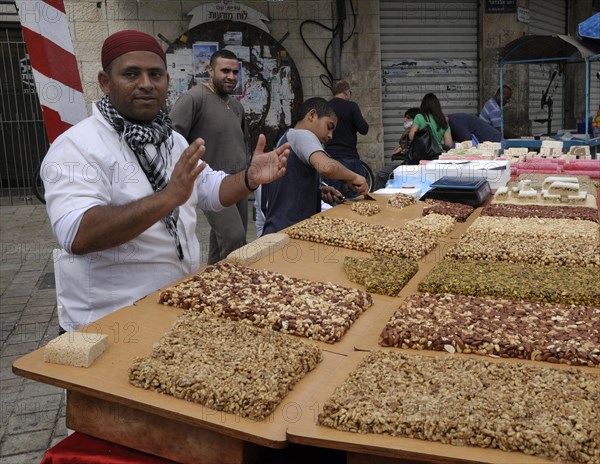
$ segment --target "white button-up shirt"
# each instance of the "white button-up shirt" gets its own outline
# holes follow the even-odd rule
[[[88,324],[118,309],[199,268],[200,264],[200,245],[195,234],[197,208],[216,212],[223,208],[219,200],[219,187],[226,174],[206,167],[199,177],[194,191],[188,202],[179,207],[178,232],[185,258],[182,262],[178,259],[173,238],[168,232],[164,223],[159,221],[133,240],[114,248],[84,255],[74,255],[64,250],[70,250],[70,243],[64,243],[75,236],[64,230],[76,231],[84,212],[97,205],[124,205],[153,194],[153,190],[134,154],[94,106],[93,115],[67,131],[54,141],[43,162],[42,171],[46,192],[47,209],[55,234],[63,249],[55,262],[60,326],[67,330]],[[175,164],[188,144],[180,134],[173,132],[172,158],[167,167],[169,177]],[[61,218],[67,218],[68,224],[61,223]]]

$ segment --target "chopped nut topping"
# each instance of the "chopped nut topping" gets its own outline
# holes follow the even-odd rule
[[[483,216],[476,219],[456,245],[450,248],[445,257],[459,259],[493,260],[536,264],[600,267],[600,228],[598,223],[585,220],[534,218],[520,218]]]
[[[318,419],[321,425],[349,432],[372,433],[435,441],[458,446],[471,446],[519,452],[564,462],[600,463],[600,437],[598,433],[600,414],[598,403],[600,396],[600,376],[584,372],[576,368],[568,370],[545,368],[519,363],[494,363],[487,361],[454,356],[433,357],[409,355],[396,351],[380,351],[370,352],[326,402]]]
[[[361,215],[370,216],[380,213],[381,211],[380,207],[375,203],[361,202],[357,202],[352,204],[351,209],[352,211],[356,212]]]
[[[396,193],[391,196],[388,200],[388,204],[393,207],[398,208],[403,208],[414,204],[417,202],[413,196],[402,193]]]
[[[344,270],[349,280],[366,286],[367,292],[392,296],[397,296],[402,289],[411,278],[415,275],[418,270],[418,265],[415,260],[408,259],[385,257],[364,258],[350,257],[345,257],[344,262]]]
[[[419,291],[434,293],[451,293],[478,296],[488,296],[518,300],[525,300],[593,306],[600,306],[600,267],[590,268],[504,262],[500,261],[487,261],[444,259],[434,267],[431,272],[419,283]]]
[[[242,322],[227,321],[192,312],[184,312],[172,328],[154,346],[150,355],[145,358],[135,358],[129,370],[129,378],[132,385],[201,404],[209,408],[261,421],[270,414],[298,381],[315,368],[322,358],[321,352],[316,346],[270,330],[256,328]]]
[[[345,287],[331,283],[316,282],[291,277],[265,270],[258,270],[225,262],[205,267],[203,271],[176,286],[165,289],[159,296],[159,303],[176,307],[204,312],[234,320],[244,320],[254,325],[330,343],[339,341],[357,318],[372,305],[371,295],[360,290]]]
[[[458,222],[465,222],[466,220],[474,210],[474,207],[464,204],[432,199],[426,199],[424,208],[423,209],[423,215],[434,214],[439,214],[453,217]]]
[[[571,219],[591,221],[598,222],[598,210],[590,207],[578,206],[550,206],[510,204],[502,203],[500,204],[491,204],[483,209],[481,216],[501,216],[508,217],[529,218],[533,217],[542,218]]]
[[[432,217],[408,221],[402,229],[380,225],[370,224],[348,219],[320,216],[312,217],[285,230],[292,238],[369,252],[375,255],[394,256],[404,258],[420,259],[435,248],[439,238],[454,228],[454,219],[448,216],[432,215]]]
[[[512,358],[546,361],[555,357],[557,363],[600,367],[600,307],[509,300],[449,294],[434,295],[428,294],[418,294],[407,297],[382,330],[379,343],[383,346],[392,346],[405,349],[444,350],[449,351],[448,346],[458,352]]]

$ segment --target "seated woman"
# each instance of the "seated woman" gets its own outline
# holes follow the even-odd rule
[[[404,114],[404,131],[399,140],[398,144],[394,149],[391,155],[391,163],[386,163],[381,170],[378,171],[375,177],[375,181],[374,190],[385,188],[388,180],[390,179],[395,168],[405,163],[409,145],[408,134],[415,117],[419,112],[419,107],[408,108]]]
[[[428,93],[423,97],[420,108],[420,112],[414,119],[408,136],[410,141],[412,142],[418,130],[424,129],[428,125],[431,129],[435,140],[442,150],[446,150],[451,148],[453,144],[450,127],[446,116],[443,114],[440,103],[436,95],[432,93]]]
[[[409,144],[408,135],[414,119],[419,112],[419,108],[413,107],[405,111],[404,118],[404,122],[403,126],[405,130],[399,140],[398,145],[394,149],[391,156],[392,161],[399,160],[406,156],[408,149]]]

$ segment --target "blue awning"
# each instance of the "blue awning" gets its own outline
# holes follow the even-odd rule
[[[596,13],[579,24],[578,29],[579,36],[583,38],[600,40],[600,13]]]

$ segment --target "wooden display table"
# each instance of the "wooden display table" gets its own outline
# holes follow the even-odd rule
[[[109,347],[88,369],[45,363],[43,359],[43,349],[39,349],[17,360],[12,371],[21,376],[67,389],[68,393],[67,416],[67,427],[89,435],[169,459],[189,463],[197,463],[200,455],[205,463],[237,463],[252,462],[256,449],[255,444],[278,449],[287,446],[286,431],[289,424],[316,408],[305,395],[311,383],[320,384],[323,376],[336,367],[344,357],[333,353],[323,353],[323,361],[300,381],[269,417],[259,422],[207,408],[201,405],[132,386],[128,380],[128,370],[135,356],[147,356],[152,346],[173,324],[180,313],[178,309],[157,305],[151,308],[132,306],[121,309],[88,326],[85,330],[91,337],[99,333],[109,335]]]
[[[417,292],[418,283],[443,256],[447,247],[456,242],[480,213],[479,208],[463,223],[457,223],[454,231],[429,254],[418,261],[419,270],[397,297],[373,295],[374,305],[358,318],[340,342],[332,344],[305,340],[318,345],[324,351],[322,363],[301,380],[268,418],[258,422],[210,409],[197,404],[132,386],[128,380],[128,370],[134,358],[147,356],[155,342],[172,327],[182,310],[158,304],[158,292],[152,293],[134,304],[109,315],[83,329],[92,336],[99,333],[109,335],[109,348],[89,369],[43,363],[43,348],[18,359],[13,366],[15,374],[68,389],[67,426],[71,429],[172,460],[187,463],[245,463],[254,461],[258,446],[284,449],[290,442],[348,451],[348,463],[372,462],[372,456],[378,456],[378,462],[396,462],[410,460],[422,462],[520,462],[540,463],[546,461],[516,453],[453,446],[395,437],[354,434],[317,426],[317,415],[324,402],[365,354],[354,350],[377,348],[379,333],[406,296]],[[316,281],[327,281],[349,287],[362,288],[348,280],[343,270],[344,256],[368,256],[362,252],[291,239],[286,247],[254,263],[252,267]],[[351,204],[343,204],[321,214],[328,216],[348,218],[358,221],[400,227],[408,220],[422,217],[422,203],[399,209],[387,206],[387,196],[374,195],[383,212],[367,218],[351,211]]]

